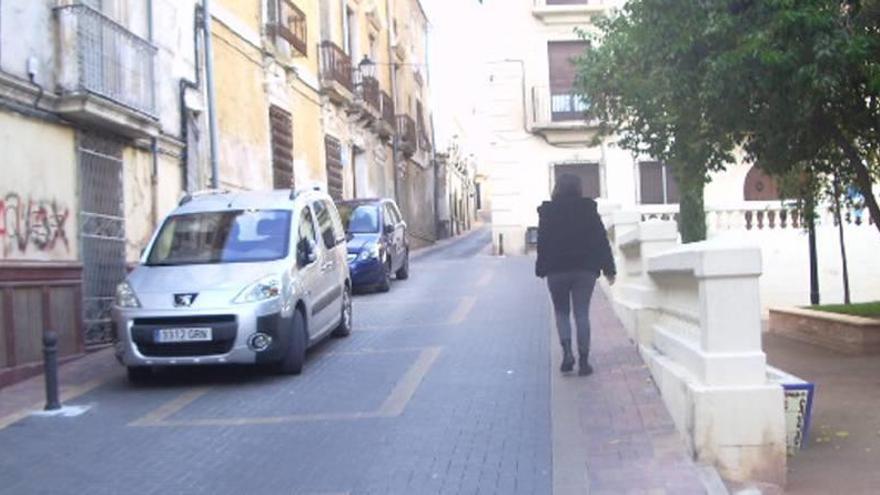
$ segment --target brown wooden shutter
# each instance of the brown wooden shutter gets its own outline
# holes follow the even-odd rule
[[[568,92],[573,88],[576,77],[576,68],[573,62],[574,59],[582,55],[589,45],[586,41],[579,40],[577,41],[570,41],[548,42],[548,55],[550,82],[551,92],[555,93]]]
[[[277,189],[294,188],[293,173],[293,150],[292,127],[292,117],[290,113],[279,107],[272,105],[270,109],[270,124],[273,176],[273,187]]]
[[[663,204],[664,202],[662,167],[661,162],[643,162],[639,163],[640,191],[640,203],[645,204]]]
[[[576,163],[574,164],[561,164],[554,166],[554,174],[555,179],[564,174],[569,174],[577,176],[581,180],[583,192],[583,196],[595,199],[601,196],[601,187],[599,169],[599,165],[595,163]]]
[[[326,163],[327,183],[328,193],[333,199],[338,201],[343,199],[343,174],[342,153],[341,144],[339,140],[331,136],[325,136],[325,149]]]

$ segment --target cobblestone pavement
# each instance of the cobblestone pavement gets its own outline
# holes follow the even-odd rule
[[[500,258],[489,256],[489,233],[481,230],[416,258],[409,281],[395,283],[390,293],[363,295],[355,299],[355,330],[349,338],[328,340],[311,351],[301,377],[274,376],[252,368],[176,369],[161,373],[152,383],[137,388],[127,384],[119,367],[106,372],[102,382],[90,379],[66,404],[90,407],[77,417],[45,417],[10,414],[0,409],[0,472],[0,493],[105,494],[131,493],[366,494],[538,494],[603,492],[608,493],[701,493],[694,470],[645,371],[601,297],[597,297],[594,338],[596,375],[586,378],[558,376],[546,288],[533,275],[532,260],[525,257]],[[15,389],[21,394],[40,384],[36,380]]]

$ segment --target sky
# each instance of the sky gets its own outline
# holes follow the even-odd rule
[[[421,0],[429,19],[429,60],[431,75],[431,99],[438,150],[445,150],[453,134],[459,134],[464,147],[474,151],[479,147],[473,141],[482,139],[480,132],[484,127],[473,110],[480,98],[485,86],[483,79],[484,65],[481,38],[485,37],[485,23],[482,9],[478,0]]]

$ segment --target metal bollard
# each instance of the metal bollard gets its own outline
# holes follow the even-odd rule
[[[43,338],[44,369],[46,394],[46,401],[45,410],[50,411],[61,409],[58,386],[58,372],[57,351],[58,337],[56,332],[49,330],[44,333]]]
[[[500,232],[499,236],[499,240],[498,255],[500,256],[504,256],[504,234]]]

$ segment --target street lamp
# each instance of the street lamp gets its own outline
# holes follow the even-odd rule
[[[371,60],[367,55],[364,55],[362,59],[358,65],[358,69],[360,73],[363,78],[375,78],[376,67],[376,63]]]

